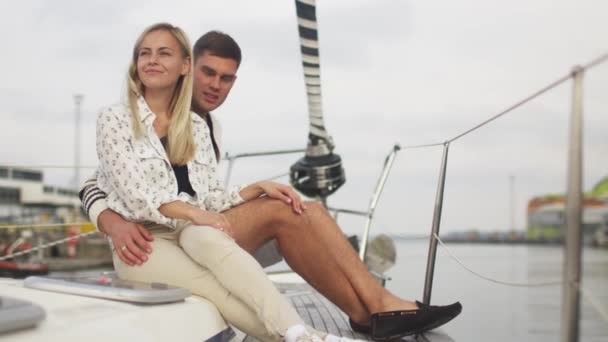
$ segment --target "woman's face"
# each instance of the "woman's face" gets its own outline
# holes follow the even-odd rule
[[[190,66],[190,60],[182,54],[182,50],[178,41],[171,33],[165,30],[157,30],[149,33],[145,36],[139,48],[137,58],[137,72],[139,77],[146,89],[153,89],[160,90],[164,89],[173,90],[180,76],[185,75],[189,72]]]

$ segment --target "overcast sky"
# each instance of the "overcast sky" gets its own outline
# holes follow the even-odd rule
[[[456,0],[452,1],[327,0],[318,2],[325,123],[347,168],[347,184],[330,199],[331,205],[361,210],[367,206],[386,154],[395,142],[404,145],[432,143],[448,140],[567,73],[573,65],[587,62],[608,52],[608,2],[603,0],[541,1]],[[124,90],[124,78],[134,39],[147,25],[166,20],[185,29],[193,41],[209,29],[220,29],[234,36],[243,49],[244,59],[234,89],[225,105],[216,112],[224,125],[224,150],[232,153],[305,147],[308,123],[294,2],[285,0],[261,1],[38,1],[0,2],[0,13],[3,75],[0,79],[1,164],[31,165],[74,165],[74,93],[84,94],[81,135],[81,158],[84,165],[96,165],[94,127],[98,108],[119,101]],[[565,191],[571,83],[566,84],[486,127],[451,144],[442,231],[446,232],[465,229],[504,230],[510,227],[509,176],[514,176],[515,227],[524,229],[526,203],[532,196]],[[442,148],[401,151],[377,210],[374,232],[422,233],[429,230]],[[587,72],[585,83],[585,189],[608,174],[608,63]],[[300,155],[238,162],[233,181],[247,182],[284,172]],[[73,171],[44,170],[47,184],[71,185]],[[347,232],[363,227],[363,219],[343,220]],[[85,168],[82,178],[93,171]]]

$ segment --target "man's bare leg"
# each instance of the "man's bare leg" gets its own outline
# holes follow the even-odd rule
[[[252,254],[266,242],[276,238],[283,255],[290,266],[308,282],[355,320],[365,322],[369,317],[369,313],[348,280],[339,269],[339,265],[334,261],[332,256],[326,249],[324,245],[319,243],[314,235],[308,233],[303,229],[291,229],[294,222],[286,223],[286,218],[297,216],[299,220],[308,221],[307,215],[298,215],[291,211],[291,207],[277,200],[265,198],[261,198],[245,203],[224,212],[235,233],[237,243],[243,248]],[[316,261],[324,260],[320,263]]]
[[[323,244],[325,249],[331,253],[334,261],[338,264],[341,271],[349,280],[358,295],[371,313],[385,311],[415,309],[418,308],[414,302],[400,299],[381,286],[371,275],[364,264],[360,260],[358,255],[354,250],[335,221],[329,214],[325,208],[318,202],[306,203],[308,209],[307,214],[311,223],[304,229],[298,229],[303,231],[307,231],[315,236],[317,243]]]
[[[283,255],[290,266],[320,292],[333,302],[358,323],[367,324],[370,313],[402,309],[413,309],[417,306],[412,302],[402,300],[381,287],[371,276],[350,245],[333,219],[319,203],[311,202],[306,204],[308,208],[303,215],[296,214],[284,203],[271,199],[261,198],[244,204],[225,212],[237,235],[237,243],[251,253],[273,237],[277,239]]]

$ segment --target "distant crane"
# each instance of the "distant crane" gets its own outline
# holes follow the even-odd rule
[[[73,96],[75,107],[75,117],[74,150],[74,189],[78,190],[80,186],[80,128],[81,106],[82,102],[85,96],[81,94],[76,94]]]

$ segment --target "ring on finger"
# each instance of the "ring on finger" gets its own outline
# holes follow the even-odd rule
[[[124,252],[127,248],[127,247],[128,246],[124,245],[119,249]]]

